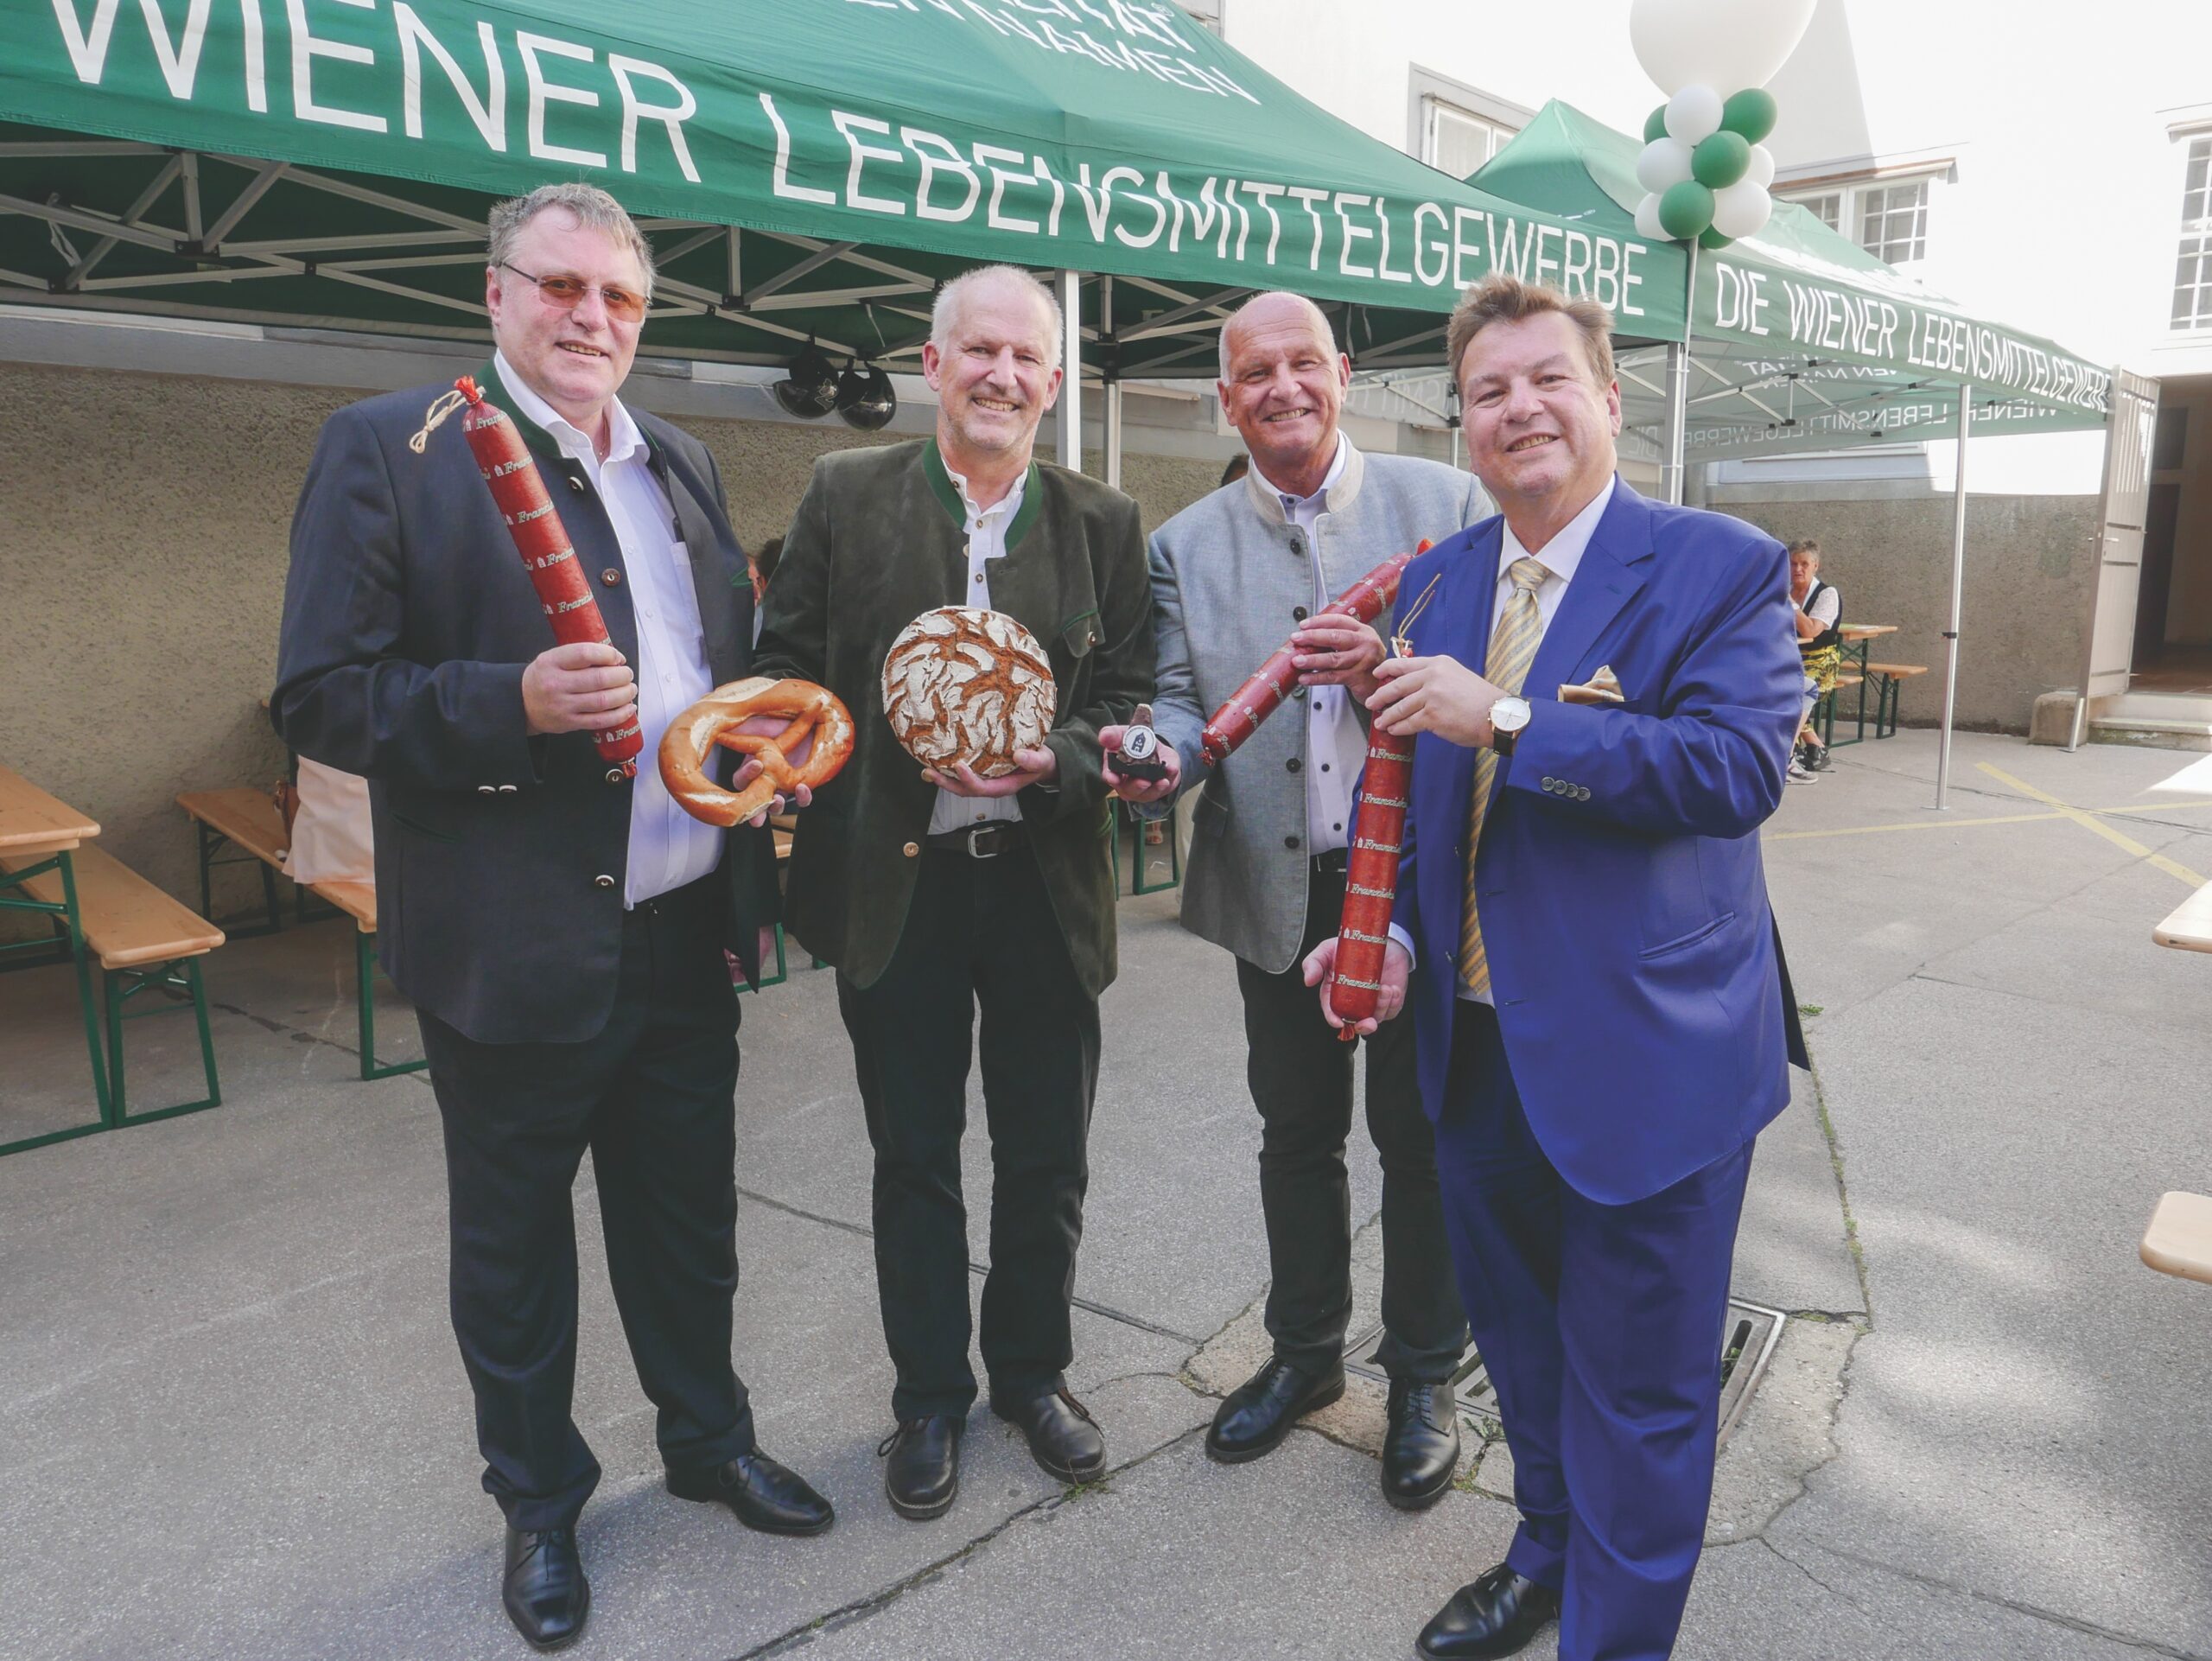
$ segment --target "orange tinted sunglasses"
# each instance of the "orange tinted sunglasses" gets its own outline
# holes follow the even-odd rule
[[[574,277],[563,275],[537,276],[502,260],[501,265],[536,284],[546,303],[558,309],[573,310],[595,288],[609,316],[630,325],[642,321],[647,303],[644,296],[620,286],[589,284]]]

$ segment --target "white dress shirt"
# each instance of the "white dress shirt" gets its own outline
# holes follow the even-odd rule
[[[1341,685],[1319,685],[1306,688],[1307,763],[1305,770],[1308,852],[1312,855],[1347,848],[1352,820],[1353,792],[1365,758],[1368,738],[1353,710],[1348,689]],[[1347,464],[1348,448],[1341,432],[1331,468],[1317,491],[1301,498],[1281,490],[1262,470],[1261,477],[1278,496],[1287,521],[1305,532],[1314,595],[1309,612],[1316,615],[1336,597],[1329,591],[1314,526],[1326,509],[1328,493],[1339,481]]]
[[[1610,479],[1591,501],[1535,555],[1546,567],[1546,575],[1535,592],[1539,614],[1537,648],[1555,616],[1566,591],[1614,493],[1615,481]],[[1503,525],[1492,608],[1492,628],[1516,590],[1509,571],[1516,562],[1530,556],[1508,522]],[[1461,981],[1455,994],[1461,1000],[1493,1004],[1491,993],[1472,991]],[[1394,924],[1389,932],[1413,957],[1415,951],[1409,934]],[[1541,690],[1524,687],[1521,695],[1535,702]]]
[[[948,475],[958,493],[963,507],[969,573],[965,591],[958,603],[973,608],[991,609],[988,564],[1007,554],[1006,533],[1025,496],[1027,474],[1025,470],[1005,497],[988,509],[976,506],[964,476],[947,468]],[[996,820],[1020,820],[1023,812],[1015,797],[970,798],[940,788],[932,810],[927,834],[938,835]]]
[[[669,794],[653,760],[669,723],[713,688],[688,549],[681,539],[669,498],[648,466],[648,448],[634,420],[619,399],[608,404],[609,451],[602,462],[591,439],[535,393],[500,353],[494,365],[522,414],[545,430],[565,455],[581,463],[605,507],[620,546],[637,627],[639,657],[634,667],[643,748],[633,784],[624,900],[629,907],[710,875],[721,861],[725,832],[684,812]]]

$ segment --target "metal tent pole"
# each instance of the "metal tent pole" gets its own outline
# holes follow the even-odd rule
[[[1935,807],[1939,811],[1948,810],[1948,786],[1952,747],[1962,603],[1967,513],[1966,461],[1973,385],[1966,382],[1959,387],[1954,500],[1953,548],[1949,621],[1943,636],[1947,643],[1947,661],[1940,729],[1938,767]]]
[[[1103,370],[1103,458],[1104,480],[1111,488],[1121,488],[1124,439],[1122,392],[1114,345],[1114,284],[1112,277],[1102,274],[1098,279],[1099,303],[1098,338],[1102,345],[1102,366]]]
[[[1665,376],[1667,406],[1664,432],[1666,451],[1662,467],[1662,490],[1668,502],[1680,506],[1686,499],[1686,456],[1690,345],[1694,332],[1695,287],[1699,245],[1694,239],[1689,245],[1685,301],[1685,324],[1682,341],[1668,345]]]
[[[1064,337],[1062,355],[1064,377],[1059,396],[1058,460],[1060,465],[1078,473],[1082,468],[1081,353],[1081,273],[1071,269],[1058,273],[1058,297],[1063,315]]]

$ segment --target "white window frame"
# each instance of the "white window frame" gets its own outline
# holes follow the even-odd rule
[[[1772,190],[1776,198],[1808,206],[1831,197],[1836,201],[1837,216],[1834,229],[1878,258],[1882,256],[1862,240],[1866,199],[1871,193],[1918,183],[1926,190],[1920,234],[1921,250],[1915,258],[1888,262],[1909,273],[1927,263],[1939,219],[1940,185],[1956,183],[1956,160],[1949,155],[1857,158],[1797,166],[1777,174]]]
[[[2179,175],[2183,210],[2176,232],[2174,280],[2166,284],[2165,331],[2178,341],[2196,342],[2212,334],[2212,120],[2175,124],[2168,131],[2177,150],[2176,171]],[[2172,309],[2181,293],[2180,262],[2193,253],[2200,263],[2195,288],[2199,291],[2193,316],[2188,321],[2176,321]],[[2202,214],[2190,216],[2188,178],[2191,160],[2200,150],[2205,152],[2208,176]]]
[[[1492,135],[1489,153],[1492,155],[1533,119],[1535,111],[1416,65],[1410,67],[1407,152],[1430,167],[1437,167],[1435,142],[1439,112],[1445,112],[1491,129]]]

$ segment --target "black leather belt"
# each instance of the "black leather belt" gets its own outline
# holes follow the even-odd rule
[[[992,858],[1020,846],[1027,840],[1027,826],[1019,820],[994,820],[951,831],[930,835],[925,838],[925,845],[932,850],[955,852],[977,859]]]
[[[1349,849],[1337,849],[1325,851],[1313,856],[1310,862],[1313,871],[1324,873],[1343,873],[1348,871]]]

